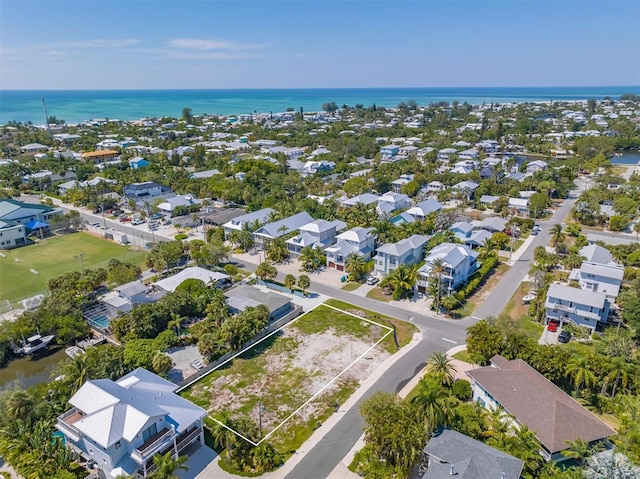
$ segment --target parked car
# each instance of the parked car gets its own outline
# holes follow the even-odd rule
[[[532,228],[531,233],[533,235],[537,235],[541,230],[541,228],[537,225],[536,225]]]
[[[374,276],[372,276],[367,278],[366,283],[369,285],[375,285],[379,280],[380,279]]]
[[[119,219],[119,221],[123,223],[132,221],[131,220],[131,218],[127,216],[121,216]]]
[[[138,219],[131,222],[132,225],[140,225],[145,223],[145,220],[143,219]]]
[[[562,331],[561,331],[558,337],[558,341],[562,343],[567,343],[571,340],[572,334],[568,331],[564,330]]]
[[[552,332],[556,332],[558,328],[560,323],[559,322],[554,320],[550,320],[548,323],[547,328],[548,331]]]

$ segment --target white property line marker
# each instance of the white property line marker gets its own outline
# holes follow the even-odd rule
[[[458,344],[457,342],[443,337],[442,340],[443,340],[450,343],[457,344]]]
[[[339,312],[367,322],[387,330],[387,333],[376,342],[325,385],[294,411],[278,425],[264,436],[257,443],[249,439],[235,430],[227,426],[220,421],[208,414],[209,419],[210,419],[256,447],[272,435],[301,410],[317,397],[343,375],[350,368],[364,357],[381,342],[394,332],[393,328],[376,322],[349,312],[324,303],[320,303],[298,317],[269,334],[256,343],[241,351],[225,361],[212,370],[176,391],[177,392],[185,389],[214,371],[218,369],[241,354],[247,351],[277,332],[299,320],[304,316],[314,310],[319,306],[324,306]]]

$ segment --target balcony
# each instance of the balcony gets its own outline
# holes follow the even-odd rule
[[[565,305],[559,303],[555,303],[548,301],[547,302],[545,306],[551,309],[568,313],[576,314],[576,308]]]
[[[80,431],[74,426],[74,423],[81,419],[84,415],[81,411],[76,408],[73,408],[57,418],[57,422],[56,427],[68,437],[76,442],[80,439],[81,435]]]
[[[147,459],[158,451],[160,447],[170,440],[175,435],[174,431],[166,428],[164,428],[156,434],[148,439],[147,441],[137,448],[131,453],[131,457],[137,462],[141,464]]]

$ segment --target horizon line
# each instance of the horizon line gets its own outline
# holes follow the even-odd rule
[[[54,88],[50,89],[44,88],[30,88],[26,89],[10,88],[1,88],[0,92],[44,92],[48,91],[52,92],[73,91],[256,91],[327,90],[383,90],[448,89],[492,89],[496,88],[503,89],[534,88],[546,89],[561,88],[640,88],[640,84],[634,85],[616,85],[551,85],[535,86],[529,85],[507,86],[496,85],[494,86],[396,86],[364,87],[296,87],[250,88]]]

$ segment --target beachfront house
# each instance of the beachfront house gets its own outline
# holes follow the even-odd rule
[[[608,320],[610,301],[605,293],[585,290],[584,290],[553,282],[549,287],[547,294],[545,303],[547,324],[551,320],[560,322],[562,324],[572,324],[578,326],[584,326],[594,331],[599,323],[606,323]]]
[[[422,261],[424,254],[424,248],[429,240],[429,236],[415,234],[396,243],[387,243],[379,247],[374,258],[374,274],[381,276],[385,276],[395,269],[401,264],[412,265]]]
[[[523,425],[533,432],[539,444],[539,452],[545,459],[559,462],[569,459],[561,454],[572,446],[570,444],[580,439],[590,445],[601,443],[616,432],[546,378],[522,359],[508,360],[497,354],[490,359],[490,366],[474,369],[466,372],[472,384],[473,400],[485,408],[493,410],[500,407],[513,418],[513,422],[516,427]]]
[[[375,242],[375,236],[372,228],[355,227],[336,236],[336,243],[330,246],[325,249],[327,265],[329,268],[333,268],[343,272],[348,257],[353,254],[363,257],[365,261],[369,261],[374,250]]]
[[[476,270],[478,266],[477,261],[478,253],[471,250],[471,248],[465,245],[453,243],[443,243],[430,250],[425,260],[425,264],[418,270],[419,277],[418,286],[418,291],[427,291],[431,282],[435,280],[432,271],[434,261],[442,259],[443,263],[444,269],[440,276],[436,281],[439,281],[443,291],[450,293],[455,290],[462,284],[466,283],[468,279]]]
[[[66,445],[100,470],[103,478],[114,479],[123,475],[141,477],[146,477],[156,469],[153,459],[155,455],[170,453],[173,458],[186,454],[189,446],[198,443],[204,446],[203,421],[208,412],[176,394],[176,385],[142,368],[138,368],[114,382],[109,379],[89,380],[68,400],[72,408],[57,418],[56,428],[64,435]]]

